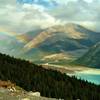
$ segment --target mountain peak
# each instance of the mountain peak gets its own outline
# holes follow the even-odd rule
[[[70,23],[66,25],[59,25],[53,26],[49,28],[48,28],[41,32],[34,38],[33,39],[33,40],[29,42],[29,43],[25,45],[25,49],[26,48],[30,49],[35,47],[38,46],[38,45],[46,40],[51,37],[53,38],[54,36],[58,37],[56,36],[60,35],[66,38],[67,40],[67,38],[72,39],[80,39],[85,38],[85,34],[78,31],[76,29],[77,24]]]
[[[64,26],[69,27],[76,27],[78,25],[74,23],[68,23]]]

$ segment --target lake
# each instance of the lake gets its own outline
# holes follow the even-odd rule
[[[96,75],[94,74],[90,74],[80,73],[76,73],[75,75],[78,79],[87,80],[87,81],[92,83],[99,84],[100,86],[100,74]]]

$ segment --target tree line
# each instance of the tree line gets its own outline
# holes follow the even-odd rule
[[[40,92],[42,96],[54,98],[61,98],[65,100],[78,100],[76,99],[85,100],[100,100],[100,86],[95,84],[89,83],[86,81],[81,80],[76,78],[77,77],[70,77],[65,74],[60,73],[60,72],[49,69],[45,69],[41,66],[31,63],[28,61],[23,60],[14,58],[4,54],[0,54],[0,80],[8,81],[9,80],[19,86],[28,91],[34,91],[32,92],[38,91]]]

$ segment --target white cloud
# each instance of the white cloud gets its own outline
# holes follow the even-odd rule
[[[94,26],[95,31],[99,31],[98,30],[100,31],[100,28],[97,27],[100,27],[100,0],[59,0],[61,1],[57,0],[60,2],[62,2],[61,5],[52,10],[50,13],[54,15],[52,16],[56,16],[55,17],[67,22],[76,22],[80,23],[78,22],[82,23],[85,22],[89,22],[88,27],[94,28],[92,27]],[[91,23],[93,24],[90,24]]]
[[[10,5],[5,5],[5,7],[1,9],[0,10],[0,26],[5,28],[9,28],[7,29],[19,32],[25,32],[33,29],[36,28],[40,27],[43,28],[57,24],[61,23],[58,21],[60,20],[57,20],[52,16],[48,14],[48,13],[43,10],[45,9],[39,9],[42,7],[37,5],[23,4],[25,5],[20,6],[19,5],[20,9],[16,8],[16,6]]]
[[[15,4],[16,2],[16,0],[0,0],[0,7],[2,7],[7,4]]]
[[[100,30],[100,0],[45,0],[49,2],[54,1],[58,4],[59,4],[56,8],[56,5],[54,8],[50,9],[42,5],[34,4],[30,5],[32,4],[17,5],[19,4],[16,5],[16,0],[0,0],[0,27],[1,27],[18,32],[25,32],[32,29],[40,28],[40,27],[42,28],[58,24],[68,22],[81,22],[79,23],[88,22],[93,24],[88,24],[91,28],[91,25],[93,29],[93,25],[96,30]]]

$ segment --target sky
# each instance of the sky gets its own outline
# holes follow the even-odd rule
[[[0,0],[0,30],[2,29],[12,31],[18,33],[23,33],[27,32],[31,30],[35,30],[41,28],[46,28],[55,25],[70,23],[76,23],[81,24],[87,27],[88,28],[92,29],[92,30],[100,32],[100,0]]]

